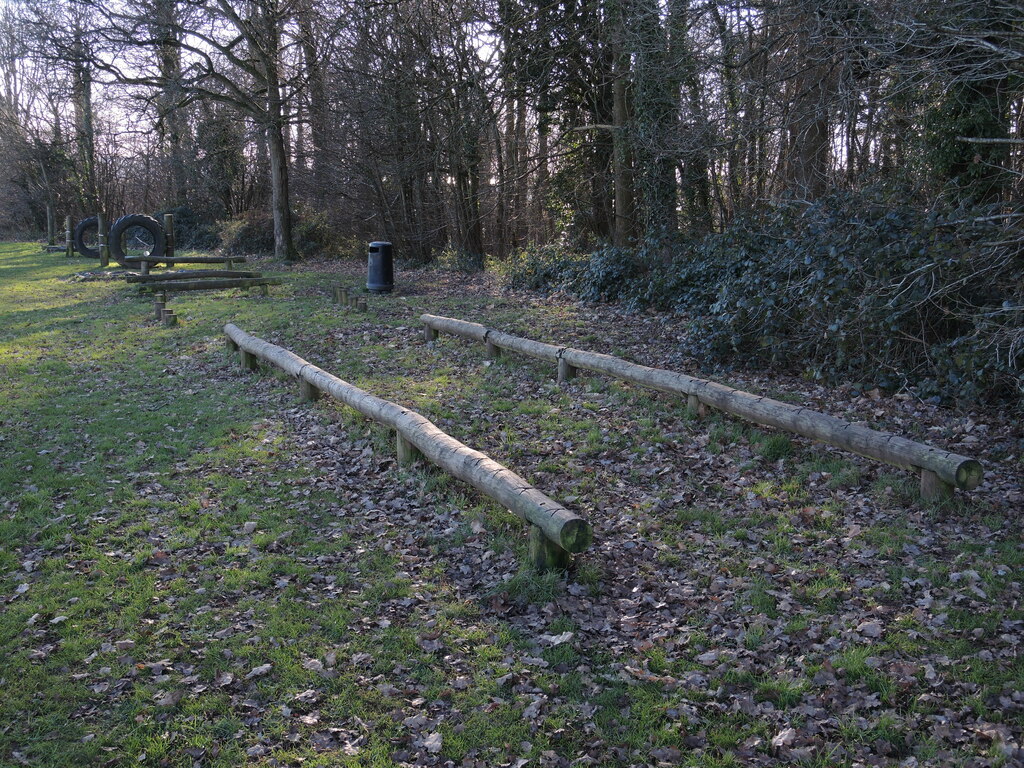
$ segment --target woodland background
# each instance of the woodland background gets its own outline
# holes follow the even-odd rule
[[[127,0],[25,0],[0,7],[0,228],[7,237],[53,232],[64,215],[174,211],[182,246],[270,253],[283,260],[361,255],[368,239],[391,239],[404,262],[473,270],[496,265],[515,286],[686,313],[694,326],[682,343],[701,355],[797,368],[812,378],[912,391],[922,398],[1021,403],[1021,356],[1024,349],[1024,259],[1020,226],[1024,196],[1024,22],[1017,2],[874,0],[727,2],[719,0],[405,0],[394,2],[315,0]]]

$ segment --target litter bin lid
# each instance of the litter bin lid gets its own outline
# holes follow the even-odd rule
[[[384,246],[391,246],[393,243],[386,241],[376,241],[369,243],[369,248],[380,248]]]

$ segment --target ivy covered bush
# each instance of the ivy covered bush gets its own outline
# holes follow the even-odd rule
[[[912,387],[924,398],[1010,398],[1021,402],[1024,355],[1024,233],[1000,211],[936,205],[925,211],[898,195],[874,191],[835,194],[813,205],[782,205],[756,217],[737,219],[723,232],[670,246],[632,251],[607,248],[586,256],[564,254],[555,249],[538,249],[520,256],[511,282],[536,290],[567,290],[587,300],[621,300],[633,306],[675,310],[693,317],[692,352],[745,363],[793,367],[818,380],[859,382],[891,389]]]

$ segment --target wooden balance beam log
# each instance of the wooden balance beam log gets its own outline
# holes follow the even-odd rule
[[[442,431],[423,416],[404,407],[377,397],[324,371],[287,350],[251,335],[229,323],[223,327],[231,349],[239,349],[244,367],[252,367],[256,358],[274,365],[306,384],[302,394],[304,399],[313,399],[309,387],[326,394],[358,411],[369,418],[396,430],[399,456],[403,462],[414,460],[418,454],[497,501],[531,524],[537,531],[531,534],[531,557],[540,569],[566,567],[570,553],[582,552],[592,542],[592,529],[585,520],[543,494],[521,477],[480,452],[473,450]]]
[[[233,264],[238,263],[245,263],[248,259],[242,256],[232,257],[180,257],[176,256],[172,257],[165,256],[165,257],[137,260],[144,262],[149,265],[161,264],[172,266],[179,264],[225,264],[228,270],[233,270]]]
[[[979,485],[983,476],[983,466],[976,460],[892,434],[857,425],[804,407],[792,405],[679,373],[632,363],[617,357],[532,341],[489,329],[479,324],[424,313],[420,320],[435,333],[439,331],[510,350],[559,364],[559,380],[571,378],[581,369],[602,373],[627,382],[687,397],[688,406],[697,409],[713,407],[756,423],[781,429],[841,448],[881,462],[921,472],[921,495],[928,500],[948,497],[954,489],[971,490]]]
[[[176,281],[159,281],[141,285],[142,290],[151,291],[159,291],[163,290],[179,292],[181,291],[214,290],[232,288],[248,288],[261,286],[282,285],[282,280],[278,278],[242,278],[238,279],[217,279],[188,281],[184,280]]]
[[[188,270],[184,271],[144,275],[128,275],[126,279],[127,283],[149,283],[163,281],[196,279],[225,278],[239,279],[244,278],[260,278],[264,276],[259,272],[226,270]]]

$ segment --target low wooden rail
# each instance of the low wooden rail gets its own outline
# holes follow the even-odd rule
[[[260,272],[231,270],[211,270],[201,269],[145,275],[129,275],[125,278],[127,283],[141,283],[146,284],[163,281],[196,280],[200,279],[221,278],[235,279],[242,278],[259,278],[263,276]]]
[[[282,284],[282,280],[278,278],[238,278],[234,279],[215,279],[158,281],[140,284],[140,290],[157,291],[173,291],[177,292],[184,291],[207,290],[234,288],[247,288]]]
[[[246,333],[233,324],[226,324],[223,329],[231,349],[239,351],[241,366],[251,370],[256,369],[258,359],[274,365],[299,380],[303,400],[315,400],[325,393],[353,408],[369,418],[396,430],[399,464],[405,464],[422,455],[452,475],[468,483],[530,523],[530,556],[537,569],[564,568],[568,565],[570,554],[580,552],[588,547],[592,539],[591,527],[586,521],[537,490],[521,477],[483,454],[468,447],[442,431],[422,415],[396,404],[377,397],[326,372],[285,349]]]
[[[424,313],[421,317],[426,340],[432,340],[439,331],[484,343],[490,356],[498,355],[500,349],[507,349],[558,364],[558,381],[574,378],[578,368],[601,373],[632,383],[663,391],[686,396],[691,407],[702,411],[709,406],[760,424],[782,429],[886,463],[920,472],[922,496],[927,499],[949,497],[955,488],[970,490],[979,486],[983,476],[982,465],[977,460],[946,451],[892,434],[857,425],[804,407],[788,404],[680,373],[634,364],[617,357],[532,341],[487,328],[483,325]]]
[[[247,260],[245,256],[223,257],[211,256],[209,257],[164,257],[151,259],[154,263],[171,264],[210,264],[217,263],[232,264],[236,262],[243,263]]]

